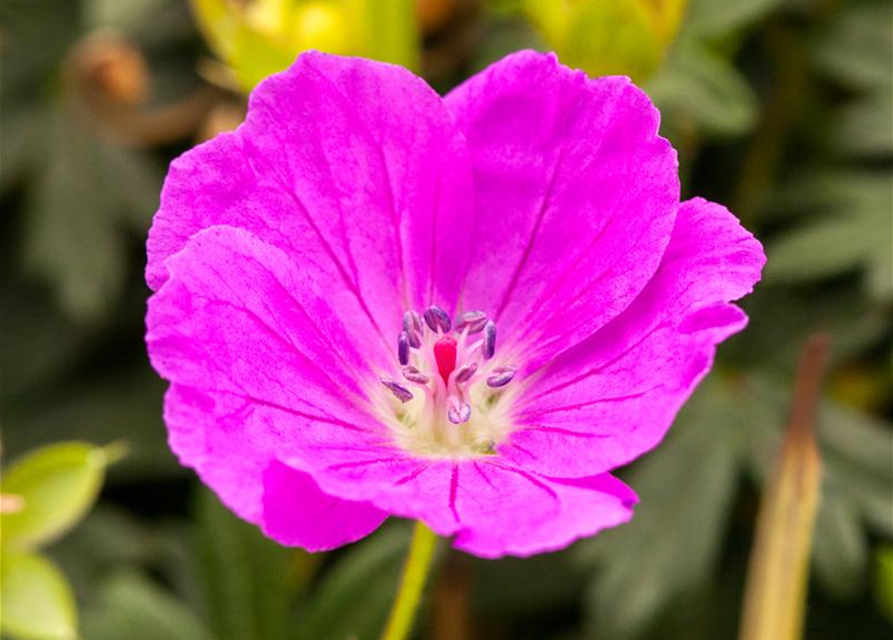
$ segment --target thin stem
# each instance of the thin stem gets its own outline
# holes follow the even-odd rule
[[[421,522],[416,522],[409,552],[398,593],[381,640],[405,640],[411,630],[431,565],[437,540],[437,535]]]

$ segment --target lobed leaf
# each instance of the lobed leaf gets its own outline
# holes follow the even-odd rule
[[[694,39],[684,39],[675,47],[661,71],[650,80],[645,89],[662,112],[664,121],[677,128],[692,128],[708,136],[725,137],[740,135],[751,129],[756,122],[759,107],[756,95],[743,77],[729,61]]]
[[[587,595],[590,625],[606,637],[621,639],[637,637],[680,595],[700,585],[712,573],[735,491],[739,465],[738,436],[736,432],[744,426],[729,412],[724,393],[717,393],[719,386],[711,382],[699,390],[683,412],[667,441],[635,468],[627,480],[641,498],[634,519],[628,524],[581,543],[579,553],[592,556],[599,562]]]
[[[814,207],[819,218],[795,228],[770,244],[767,249],[768,259],[765,277],[777,281],[798,282],[831,276],[860,267],[866,271],[866,285],[871,295],[880,301],[893,298],[893,244],[890,212],[893,208],[893,193],[890,189],[890,179],[886,173],[869,170],[814,173],[787,188],[809,196],[800,200],[800,207]]]
[[[876,2],[847,3],[837,12],[815,47],[813,59],[819,68],[842,84],[851,87],[886,87],[888,92],[893,81],[890,72],[890,61],[893,57],[893,31],[889,28],[893,20],[893,4],[883,0]]]

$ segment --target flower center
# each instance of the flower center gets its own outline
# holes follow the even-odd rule
[[[516,366],[498,363],[494,357],[496,348],[496,324],[480,311],[471,311],[460,314],[453,323],[448,314],[437,306],[430,306],[421,315],[414,311],[404,313],[402,330],[397,339],[397,355],[403,379],[379,378],[382,384],[399,403],[389,402],[384,412],[399,445],[415,454],[434,457],[473,457],[495,453],[495,445],[505,438],[511,427],[505,402],[500,401],[517,371]]]

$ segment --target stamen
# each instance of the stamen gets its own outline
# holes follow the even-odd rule
[[[412,347],[417,349],[421,346],[422,322],[420,316],[414,311],[408,311],[404,313],[403,320],[403,330],[409,335],[409,342]]]
[[[448,419],[454,424],[461,424],[467,422],[471,416],[471,406],[467,403],[459,401],[453,401],[448,411]]]
[[[401,365],[406,365],[409,363],[410,349],[410,338],[408,333],[405,331],[398,336],[398,359]]]
[[[461,366],[456,372],[454,380],[458,383],[464,383],[471,379],[477,370],[477,363],[469,363]]]
[[[449,332],[451,328],[451,321],[449,315],[442,309],[434,305],[430,305],[424,312],[424,319],[429,328],[436,333],[440,332],[445,334]]]
[[[496,325],[492,320],[488,320],[484,326],[483,330],[484,334],[482,349],[482,354],[485,359],[491,359],[495,353],[496,341]]]
[[[395,397],[403,403],[406,403],[414,397],[411,391],[406,387],[395,381],[385,377],[381,377],[380,380],[384,386],[388,388],[392,392]]]
[[[420,372],[417,367],[411,365],[402,367],[403,377],[412,382],[419,384],[426,384],[431,380],[428,376]]]
[[[486,324],[487,318],[486,314],[481,311],[469,311],[463,313],[456,319],[455,330],[461,333],[467,329],[468,334],[471,335],[481,332]]]
[[[496,368],[491,376],[487,378],[487,385],[492,388],[498,388],[507,385],[514,377],[517,371],[517,367],[510,365],[500,367]]]

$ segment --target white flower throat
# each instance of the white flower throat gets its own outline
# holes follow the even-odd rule
[[[413,310],[404,314],[402,330],[397,339],[397,355],[403,379],[379,378],[382,384],[398,402],[390,401],[385,411],[399,446],[416,454],[431,457],[476,457],[495,453],[495,447],[511,431],[506,402],[502,402],[506,387],[515,377],[517,366],[496,363],[496,325],[481,310],[461,313],[453,324],[448,314],[439,307],[429,306],[421,316]]]

